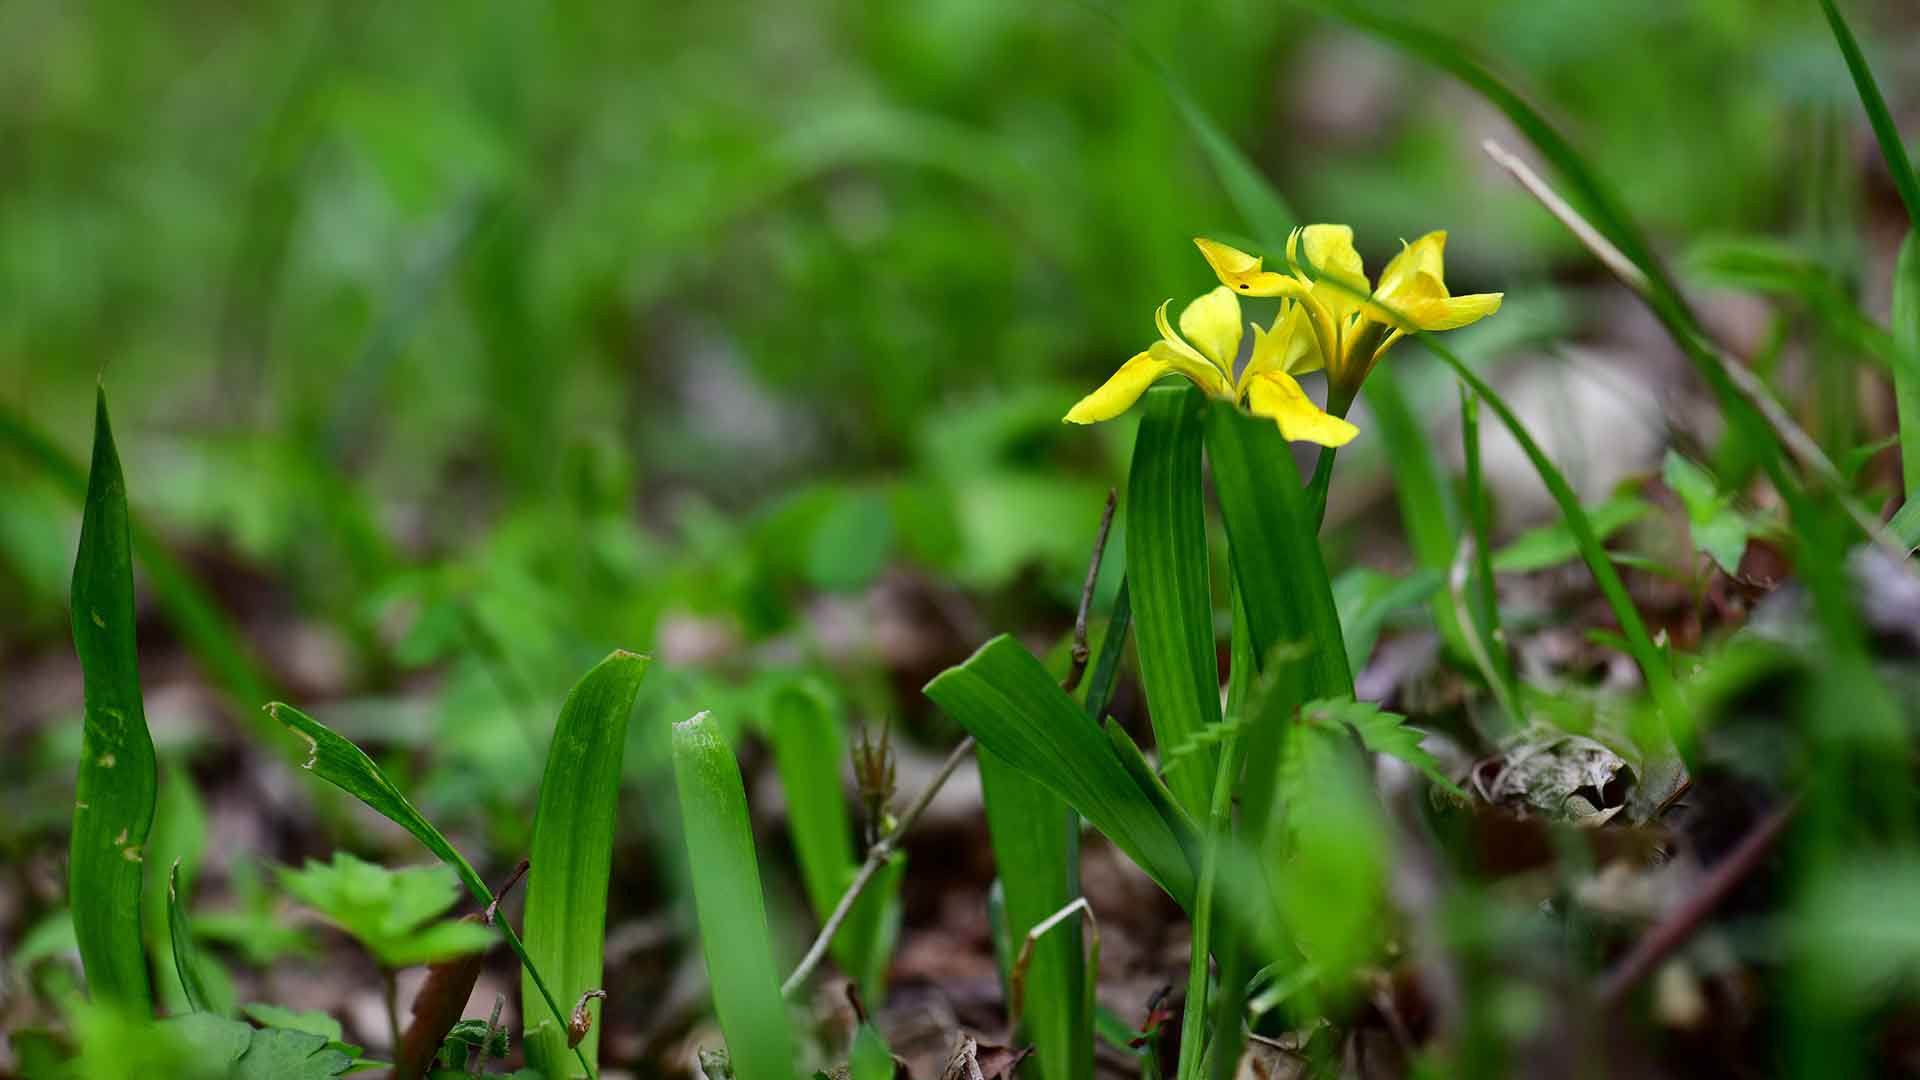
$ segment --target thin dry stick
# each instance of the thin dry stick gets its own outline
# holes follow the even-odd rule
[[[1710,873],[1700,890],[1636,943],[1629,955],[1600,981],[1595,994],[1604,1009],[1617,1006],[1631,990],[1656,969],[1661,962],[1683,945],[1727,896],[1758,867],[1777,842],[1794,815],[1798,801],[1789,801],[1770,812]]]
[[[1024,1002],[1025,981],[1037,940],[1076,913],[1084,913],[1088,920],[1094,952],[1099,953],[1099,933],[1097,920],[1088,900],[1082,895],[1037,924],[1027,933],[1009,978],[1011,988],[1008,1017],[1009,1032],[1017,1024]]]
[[[1726,374],[1731,385],[1764,419],[1791,454],[1831,488],[1851,518],[1870,538],[1904,562],[1908,552],[1881,524],[1847,495],[1845,478],[1816,442],[1801,428],[1761,380],[1732,353],[1701,335],[1698,342]],[[1580,240],[1600,262],[1641,298],[1650,300],[1652,289],[1647,276],[1558,194],[1523,161],[1492,139],[1483,141],[1483,150],[1515,179]]]
[[[956,769],[975,749],[975,740],[970,734],[957,744],[934,775],[886,835],[872,845],[866,859],[792,973],[782,985],[782,996],[791,996],[815,970],[859,897],[898,848],[902,838],[921,816]],[[1110,488],[1107,505],[1095,543],[1076,618],[1072,650],[1075,661],[1063,688],[1069,689],[1079,681],[1087,662],[1087,615],[1106,548],[1116,496]]]
[[[1071,651],[1071,669],[1061,684],[1063,690],[1071,694],[1079,685],[1091,655],[1088,643],[1088,613],[1101,568],[1101,557],[1106,546],[1117,504],[1117,490],[1110,487],[1094,545],[1094,555],[1090,560],[1075,621]]]

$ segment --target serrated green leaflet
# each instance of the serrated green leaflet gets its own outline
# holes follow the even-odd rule
[[[1220,718],[1220,683],[1214,640],[1202,474],[1202,392],[1185,386],[1155,388],[1146,395],[1129,474],[1126,523],[1127,567],[1140,669],[1155,738],[1163,751],[1179,745]],[[1214,756],[1209,752],[1169,769],[1167,780],[1184,810],[1197,821],[1207,813]]]
[[[75,932],[90,992],[94,998],[144,1015],[152,1010],[152,995],[141,931],[142,853],[154,817],[157,780],[155,755],[145,716],[136,653],[135,612],[126,490],[102,388],[97,397],[93,453],[71,593],[71,624],[84,682],[85,711],[69,855],[68,885]]]
[[[741,1080],[793,1080],[795,1063],[794,1048],[775,967],[743,783],[735,757],[707,713],[674,725],[672,737],[674,770],[695,901],[714,1004],[736,1076]]]
[[[421,814],[372,760],[358,746],[290,705],[277,702],[267,705],[266,713],[302,741],[307,753],[302,767],[355,797],[370,808],[404,828],[436,856],[451,866],[473,897],[482,905],[493,905],[495,897],[466,858]],[[534,984],[549,1015],[564,1028],[568,1019],[510,922],[502,917],[494,924]],[[596,1074],[582,1054],[575,1056],[589,1077]],[[537,1010],[526,1005],[522,1015],[531,1019]]]
[[[623,753],[635,696],[651,660],[631,652],[615,651],[586,674],[569,692],[551,738],[534,824],[523,926],[527,949],[563,1003],[578,1001],[586,991],[600,989],[608,886]],[[569,1045],[566,1028],[544,1018],[527,1029],[524,1046],[529,1063],[553,1076],[563,1069]],[[588,1002],[592,1024],[576,1049],[589,1065],[597,1063],[600,1000]],[[523,975],[523,997],[530,999],[539,991],[529,975]]]
[[[1118,757],[1106,734],[1068,697],[1023,646],[1003,634],[984,645],[968,661],[941,674],[929,683],[924,692],[990,752],[1049,787],[1118,846],[1182,906],[1192,901],[1197,834],[1191,820],[1159,794],[1145,787]]]

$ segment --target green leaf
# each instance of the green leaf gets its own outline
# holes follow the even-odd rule
[[[1693,541],[1728,575],[1736,574],[1752,531],[1747,518],[1732,508],[1733,496],[1720,492],[1714,478],[1704,469],[1669,449],[1663,464],[1663,479],[1680,498],[1688,513]]]
[[[338,1020],[323,1011],[315,1010],[298,1011],[266,1003],[249,1003],[241,1006],[242,1013],[263,1027],[288,1029],[322,1037],[332,1044],[344,1042],[343,1030]]]
[[[193,938],[180,895],[180,862],[177,858],[170,867],[167,892],[168,923],[174,964],[189,1006],[195,1011],[226,1015],[232,1011],[232,1000],[221,1001],[212,990],[212,984],[203,972],[201,958]]]
[[[1010,966],[1019,954],[1030,931],[1077,897],[1077,820],[1066,802],[1053,790],[983,747],[977,753],[990,838],[1002,890]],[[1088,1000],[1081,917],[1077,915],[1035,940],[1022,995],[1021,1031],[1034,1045],[1039,1069],[1045,1080],[1088,1080],[1092,1073],[1091,1017],[1084,1007]]]
[[[1220,719],[1220,684],[1209,581],[1202,469],[1202,393],[1185,385],[1149,390],[1136,438],[1128,485],[1126,522],[1127,566],[1141,678],[1156,741],[1165,753]],[[1206,814],[1214,756],[1211,751],[1169,768],[1168,783],[1186,813],[1197,820]]]
[[[1233,567],[1247,614],[1255,653],[1264,659],[1287,653],[1299,658],[1287,660],[1286,682],[1296,689],[1294,700],[1352,693],[1352,680],[1342,631],[1315,530],[1311,524],[1288,444],[1273,423],[1245,414],[1228,402],[1213,402],[1206,411],[1205,428],[1216,493],[1229,539]]]
[[[1363,667],[1371,654],[1386,620],[1395,613],[1427,601],[1443,585],[1443,571],[1424,567],[1404,576],[1387,574],[1365,568],[1353,568],[1343,572],[1331,584],[1346,641],[1350,668],[1356,670]]]
[[[776,971],[743,784],[735,757],[709,715],[704,712],[674,726],[672,736],[674,769],[701,938],[714,1002],[735,1075],[741,1080],[790,1080],[794,1074],[794,1046]]]
[[[1473,628],[1475,660],[1484,667],[1484,675],[1500,704],[1509,731],[1525,726],[1525,718],[1518,705],[1518,691],[1500,622],[1496,583],[1491,562],[1491,530],[1490,511],[1483,483],[1479,429],[1479,400],[1460,388],[1465,487],[1464,508],[1472,545],[1471,590],[1464,605]]]
[[[1580,543],[1563,517],[1555,522],[1526,531],[1495,553],[1492,562],[1493,568],[1500,573],[1527,573],[1559,565],[1581,556]],[[1620,494],[1585,511],[1596,539],[1603,542],[1627,526],[1645,517],[1653,508],[1651,503],[1634,494]]]
[[[523,924],[527,949],[563,1002],[576,1001],[587,991],[601,988],[608,886],[624,747],[636,695],[651,660],[630,652],[616,651],[596,665],[568,693],[551,739],[534,822]],[[544,1018],[528,1028],[523,1042],[529,1063],[551,1074],[562,1071],[569,1050],[567,1028]],[[594,1022],[576,1048],[589,1064],[597,1061],[600,1000],[587,1004]],[[539,989],[524,975],[523,995],[530,999]]]
[[[896,1066],[890,1047],[877,1029],[868,1023],[862,1023],[856,1031],[849,1063],[850,1080],[894,1080]]]
[[[1886,164],[1914,229],[1920,230],[1920,177],[1916,174],[1895,122],[1856,38],[1833,0],[1819,0],[1846,63]]]
[[[412,805],[378,766],[355,744],[291,706],[274,701],[265,711],[304,743],[308,754],[303,767],[338,787],[405,829],[439,858],[451,866],[474,899],[483,905],[493,905],[495,897],[463,855]],[[568,1020],[518,935],[506,919],[498,919],[495,926],[534,983],[550,1015],[564,1028]],[[582,1054],[576,1058],[590,1077],[595,1073]]]
[[[1893,366],[1893,375],[1898,421],[1904,489],[1910,503],[1920,491],[1920,229],[1908,233],[1901,246],[1893,274],[1891,312],[1891,328],[1896,347]]]
[[[290,1029],[273,1028],[254,1031],[245,1054],[237,1061],[229,1074],[230,1080],[323,1080],[340,1075],[353,1065],[352,1059],[340,1050],[332,1048],[324,1037]]]
[[[154,817],[157,780],[155,755],[144,712],[136,651],[134,598],[126,490],[102,388],[97,395],[94,446],[71,594],[71,623],[84,681],[85,709],[69,857],[68,885],[76,936],[91,996],[143,1014],[153,1010],[142,931],[143,849]]]
[[[1339,699],[1311,702],[1301,710],[1315,722],[1344,724],[1352,728],[1370,752],[1392,756],[1419,770],[1438,786],[1459,798],[1466,799],[1466,794],[1440,771],[1438,761],[1420,745],[1425,733],[1405,725],[1405,717],[1385,711],[1376,703]]]
[[[1185,906],[1193,897],[1194,867],[1189,854],[1197,849],[1197,834],[1191,820],[1130,772],[1101,730],[1061,689],[1025,648],[1006,634],[984,644],[968,661],[935,677],[924,692],[988,751],[1053,790],[1147,872],[1175,900]]]
[[[787,800],[788,823],[809,901],[817,919],[827,918],[858,871],[842,780],[846,752],[842,717],[825,686],[812,678],[779,688],[769,702],[769,724],[776,765]],[[831,943],[831,955],[841,970],[858,979],[866,1001],[876,1005],[884,998],[884,977],[891,945],[888,927],[898,919],[897,888],[905,866],[904,855],[898,854],[860,896]]]
[[[1456,548],[1457,514],[1430,440],[1410,409],[1391,365],[1382,365],[1369,375],[1363,390],[1381,439],[1408,543],[1421,568],[1443,583]],[[1431,590],[1430,605],[1436,630],[1453,654],[1465,655],[1465,646],[1453,599],[1446,590]],[[1371,639],[1364,648],[1349,640],[1350,665],[1357,669],[1371,652]]]
[[[232,622],[189,573],[136,517],[126,516],[132,554],[139,559],[155,601],[194,656],[244,715],[273,694],[272,683]],[[66,452],[22,416],[0,406],[0,446],[7,446],[53,480],[63,492],[86,503],[90,489],[89,477]]]
[[[336,852],[330,864],[309,860],[301,870],[281,869],[279,878],[287,891],[354,937],[385,967],[402,968],[483,950],[495,939],[491,930],[473,923],[453,922],[431,923],[459,898],[459,883],[453,870],[435,865],[394,870],[366,862],[346,852]]]

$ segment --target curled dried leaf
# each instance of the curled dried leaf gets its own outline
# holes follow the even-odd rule
[[[568,1048],[576,1047],[584,1039],[591,1029],[593,1019],[592,1012],[588,1007],[590,1002],[597,999],[604,1000],[608,993],[603,989],[595,989],[584,992],[573,1009],[568,1026]]]

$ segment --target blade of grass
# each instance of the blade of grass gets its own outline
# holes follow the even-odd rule
[[[141,927],[142,853],[156,809],[157,765],[144,710],[138,667],[130,538],[125,482],[112,433],[103,387],[97,393],[93,452],[70,597],[72,631],[83,675],[85,707],[70,846],[68,884],[75,933],[90,994],[96,1000],[142,1014],[151,1013],[153,1004]]]
[[[528,953],[550,977],[561,1002],[578,1001],[586,992],[600,988],[612,846],[626,733],[638,689],[651,658],[617,650],[589,671],[568,693],[550,743],[534,820],[523,922]],[[527,1028],[523,1044],[529,1063],[552,1076],[564,1068],[570,1041],[567,1026],[544,1018]],[[587,1003],[591,1025],[575,1048],[590,1066],[597,1063],[599,999]],[[523,975],[523,999],[540,992],[530,975]]]
[[[1162,805],[1155,792],[1146,791],[1116,756],[1105,734],[1055,683],[1042,666],[1015,639],[1003,634],[982,646],[968,661],[937,676],[924,690],[928,697],[1000,759],[1049,787],[1111,840],[1184,907],[1193,900],[1194,870],[1188,853],[1196,849],[1193,824],[1175,806]]]
[[[1003,891],[1004,914],[1009,940],[1021,940],[1076,896],[1074,815],[1063,798],[985,748],[978,755],[990,840]],[[1084,1010],[1087,977],[1077,916],[1069,928],[1035,939],[1026,978],[1027,989],[1015,1020],[1035,1047],[1039,1071],[1046,1080],[1086,1080],[1092,1075],[1092,1015]]]
[[[743,783],[736,759],[707,712],[673,726],[673,761],[694,896],[715,1009],[728,1046],[733,1072],[741,1080],[793,1080],[795,1063],[794,1046],[774,960]]]
[[[1191,915],[1192,929],[1187,1000],[1184,1012],[1177,1075],[1182,1080],[1199,1080],[1208,1049],[1205,1028],[1214,920],[1213,899],[1222,851],[1231,841],[1231,806],[1242,753],[1242,739],[1230,736],[1221,754],[1209,811],[1208,826],[1195,903]]]
[[[1163,754],[1220,720],[1220,683],[1213,628],[1212,599],[1209,585],[1202,463],[1202,396],[1195,388],[1156,388],[1148,392],[1130,469],[1126,526],[1128,577],[1138,621],[1136,635],[1141,681],[1147,697],[1154,736]],[[1185,762],[1168,766],[1167,779],[1183,809],[1197,821],[1205,817],[1214,755],[1208,749]]]
[[[777,770],[787,802],[788,825],[810,904],[819,920],[828,917],[859,869],[841,778],[846,753],[842,719],[824,687],[810,680],[783,687],[774,694],[769,706],[771,738]],[[859,982],[865,1001],[875,1006],[883,999],[886,950],[879,948],[895,897],[898,878],[904,869],[904,857],[895,857],[877,886],[864,891],[829,948],[836,965]]]
[[[212,983],[204,976],[202,963],[180,895],[180,859],[175,859],[169,871],[167,893],[167,917],[174,964],[189,1007],[195,1011],[226,1015],[231,1012],[232,1001],[219,1002],[212,989]]]
[[[1920,176],[1917,176],[1893,118],[1857,40],[1833,0],[1819,0],[1850,73],[1882,154],[1914,229],[1920,229]]]
[[[1491,525],[1482,476],[1478,400],[1462,386],[1460,391],[1462,440],[1465,470],[1465,515],[1469,526],[1468,549],[1462,552],[1471,565],[1456,568],[1449,591],[1454,595],[1456,610],[1466,609],[1473,625],[1468,644],[1505,716],[1508,731],[1518,731],[1525,723],[1518,704],[1518,690],[1500,622],[1496,586],[1491,559]],[[1459,581],[1463,570],[1468,581]]]
[[[1448,572],[1458,535],[1457,515],[1431,444],[1408,405],[1391,365],[1381,365],[1370,374],[1363,388],[1388,461],[1403,528],[1414,557],[1422,568],[1442,577]],[[1429,600],[1435,629],[1451,652],[1464,657],[1466,650],[1459,613],[1446,589],[1435,589]]]
[[[1668,737],[1683,717],[1683,709],[1673,676],[1661,651],[1654,645],[1634,604],[1570,485],[1503,399],[1450,350],[1423,334],[1419,340],[1454,371],[1455,375],[1492,409],[1515,439],[1556,502],[1586,562],[1615,617],[1666,726]]]
[[[1896,263],[1892,287],[1891,324],[1897,348],[1893,369],[1904,491],[1909,507],[1920,492],[1920,230],[1909,232],[1902,244]]]
[[[216,684],[225,690],[242,715],[251,716],[260,703],[275,696],[274,684],[232,623],[195,580],[143,523],[129,513],[125,516],[132,554],[139,559],[156,602]],[[62,449],[22,417],[0,407],[0,442],[36,466],[71,496],[86,503],[89,489],[88,474]]]
[[[265,707],[268,715],[302,741],[308,753],[302,767],[356,798],[371,809],[402,827],[438,858],[450,865],[476,901],[491,911],[497,904],[496,897],[457,848],[417,810],[385,773],[357,745],[290,705],[274,701]],[[551,1017],[564,1029],[569,1019],[508,919],[501,917],[492,921],[532,981]],[[594,1069],[576,1049],[576,1059],[589,1078],[596,1076]],[[523,1006],[523,1016],[534,1011]]]

